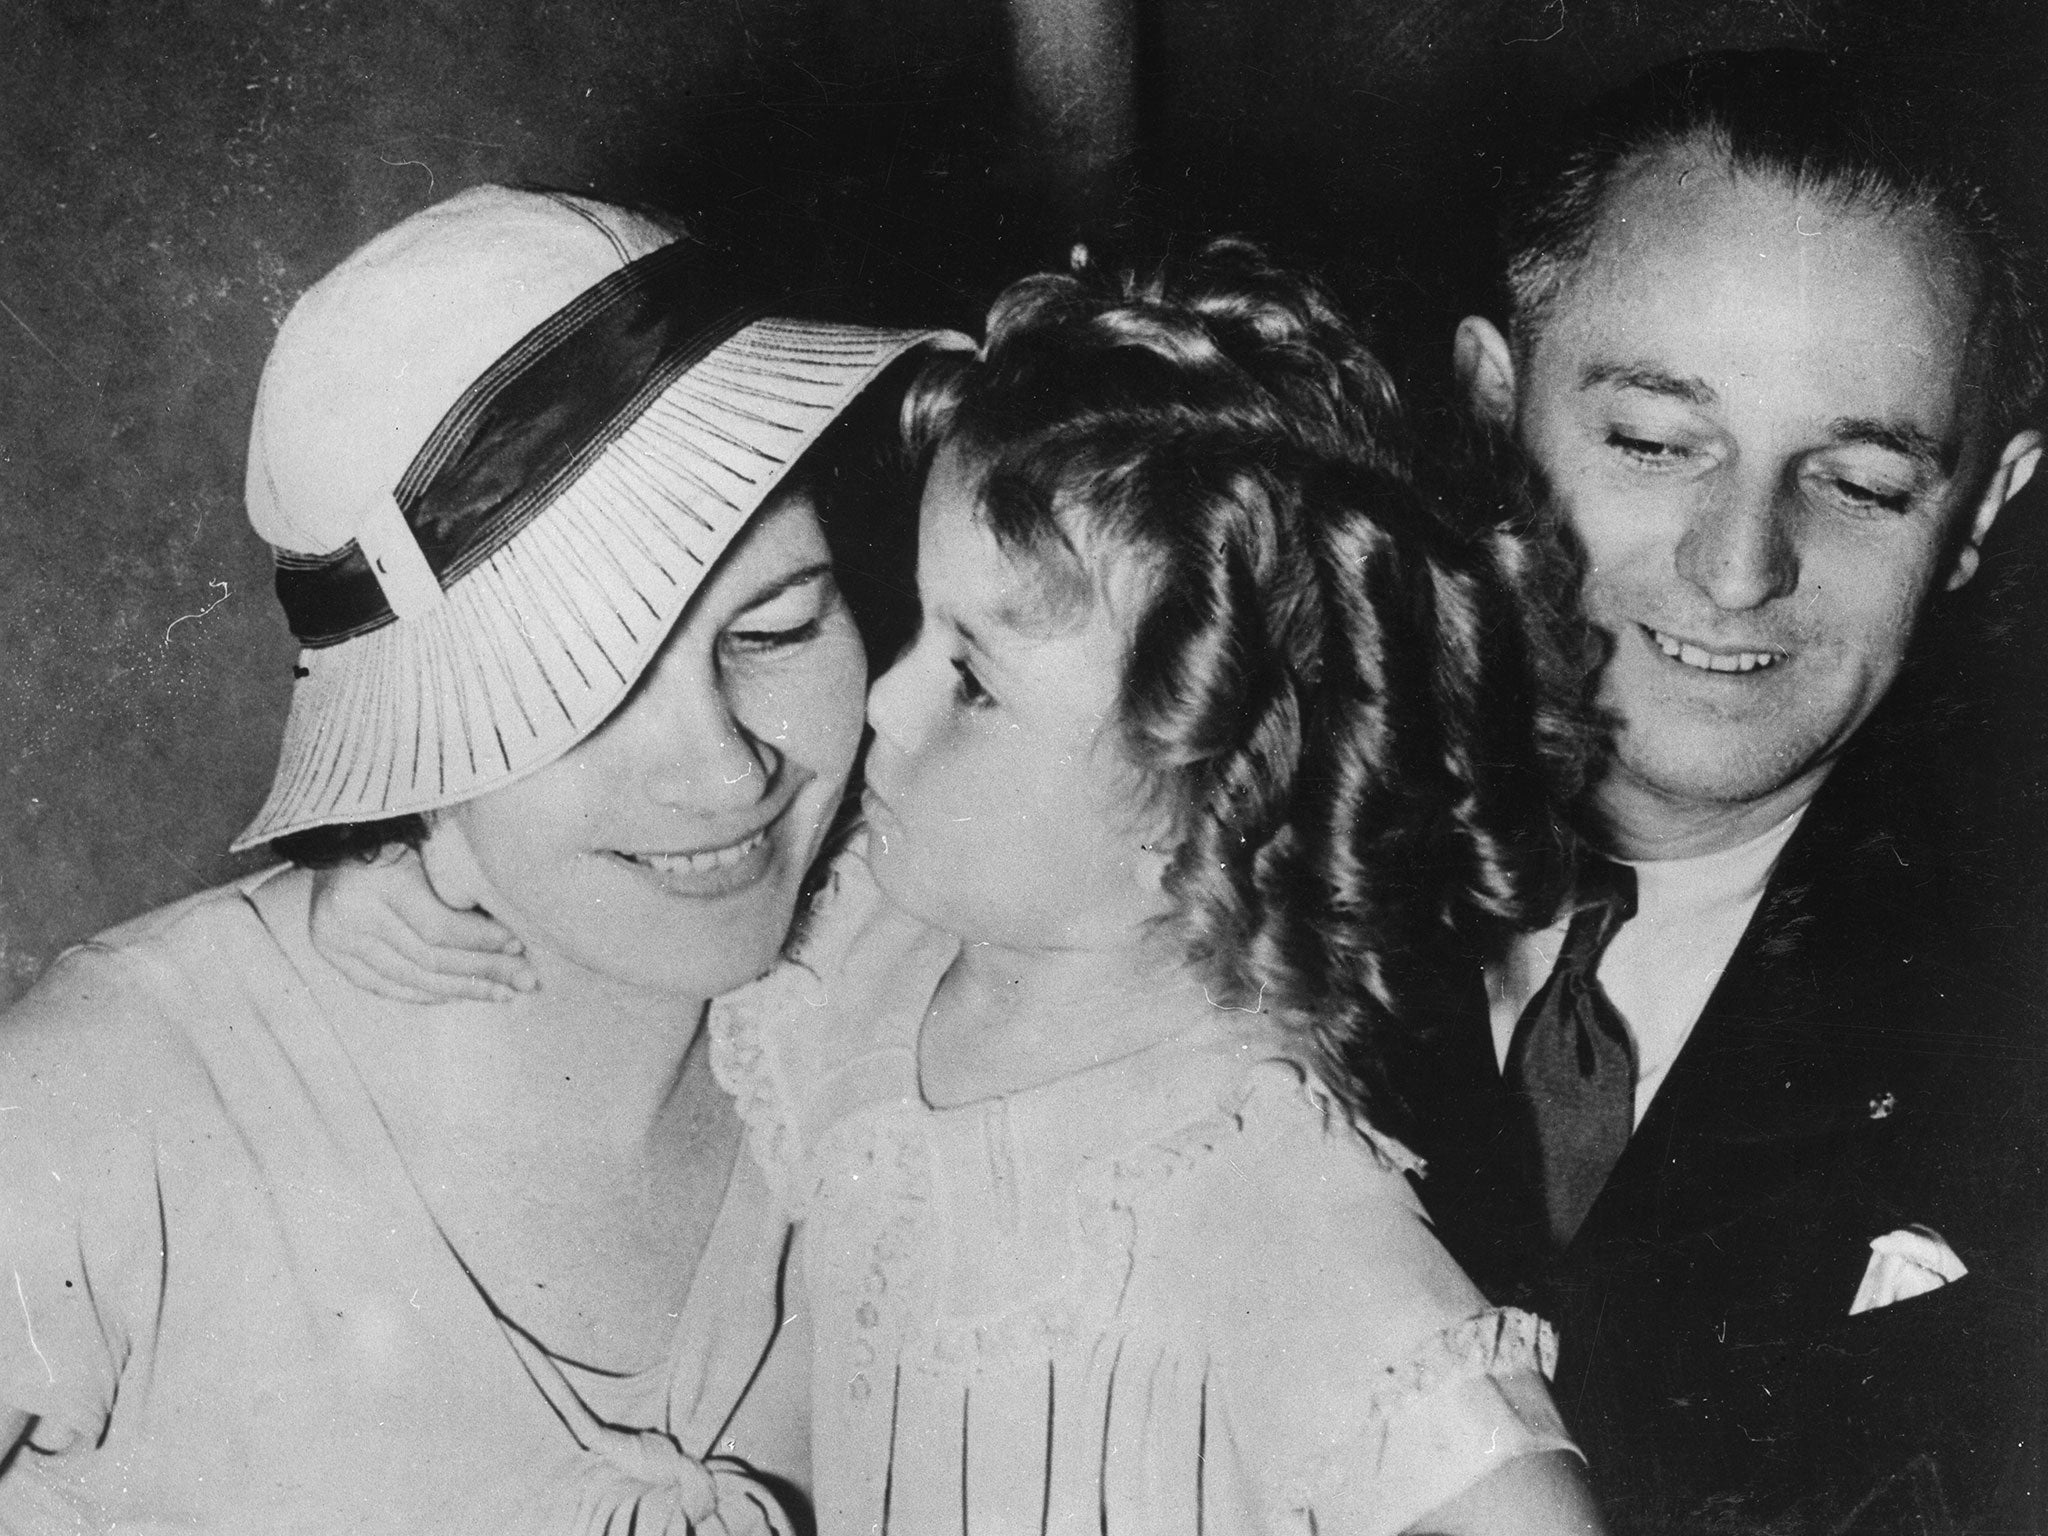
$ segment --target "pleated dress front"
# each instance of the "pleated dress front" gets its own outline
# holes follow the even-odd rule
[[[1396,1144],[1357,1128],[1263,1019],[1219,1009],[1213,1024],[1028,1091],[937,1110],[920,1093],[916,1035],[957,941],[889,907],[852,854],[814,918],[800,959],[713,1007],[714,1061],[741,1105],[755,1153],[800,1220],[813,1334],[813,1464],[822,1536],[856,1533],[1398,1532],[1512,1457],[1570,1446],[1542,1383],[1551,1343],[1537,1318],[1489,1306],[1434,1240],[1402,1171],[1414,1161]]]

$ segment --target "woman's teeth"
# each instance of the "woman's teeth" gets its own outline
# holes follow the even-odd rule
[[[1726,673],[1751,671],[1769,667],[1780,659],[1779,654],[1770,652],[1742,651],[1729,654],[1717,654],[1652,629],[1649,633],[1663,654],[1694,668]]]
[[[625,855],[630,859],[664,874],[704,874],[733,867],[759,848],[766,841],[767,829],[763,828],[741,841],[722,848],[692,853],[662,854],[647,853]]]

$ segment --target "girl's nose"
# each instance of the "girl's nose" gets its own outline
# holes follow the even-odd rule
[[[920,646],[914,641],[871,686],[867,702],[867,719],[876,736],[898,750],[906,746],[910,738],[913,719],[911,705],[913,694],[912,671],[919,663]]]

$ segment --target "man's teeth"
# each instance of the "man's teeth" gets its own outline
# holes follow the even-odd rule
[[[1778,653],[1743,651],[1725,655],[1713,653],[1653,629],[1651,634],[1658,647],[1665,655],[1695,668],[1719,672],[1747,672],[1769,667],[1780,659]]]
[[[729,868],[737,864],[762,845],[768,835],[765,828],[739,842],[720,849],[691,853],[663,854],[650,853],[627,855],[633,860],[664,874],[690,873],[700,874]]]

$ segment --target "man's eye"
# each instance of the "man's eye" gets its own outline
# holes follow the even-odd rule
[[[1856,506],[1897,513],[1905,511],[1911,502],[1911,493],[1881,491],[1841,477],[1831,477],[1829,484],[1838,496]]]
[[[975,674],[971,666],[963,658],[954,658],[951,663],[956,675],[955,694],[959,702],[969,708],[981,708],[993,703],[993,699]]]
[[[1637,436],[1610,428],[1606,440],[1608,445],[1641,462],[1652,464],[1670,464],[1682,462],[1690,456],[1690,450],[1683,446],[1662,440]]]

